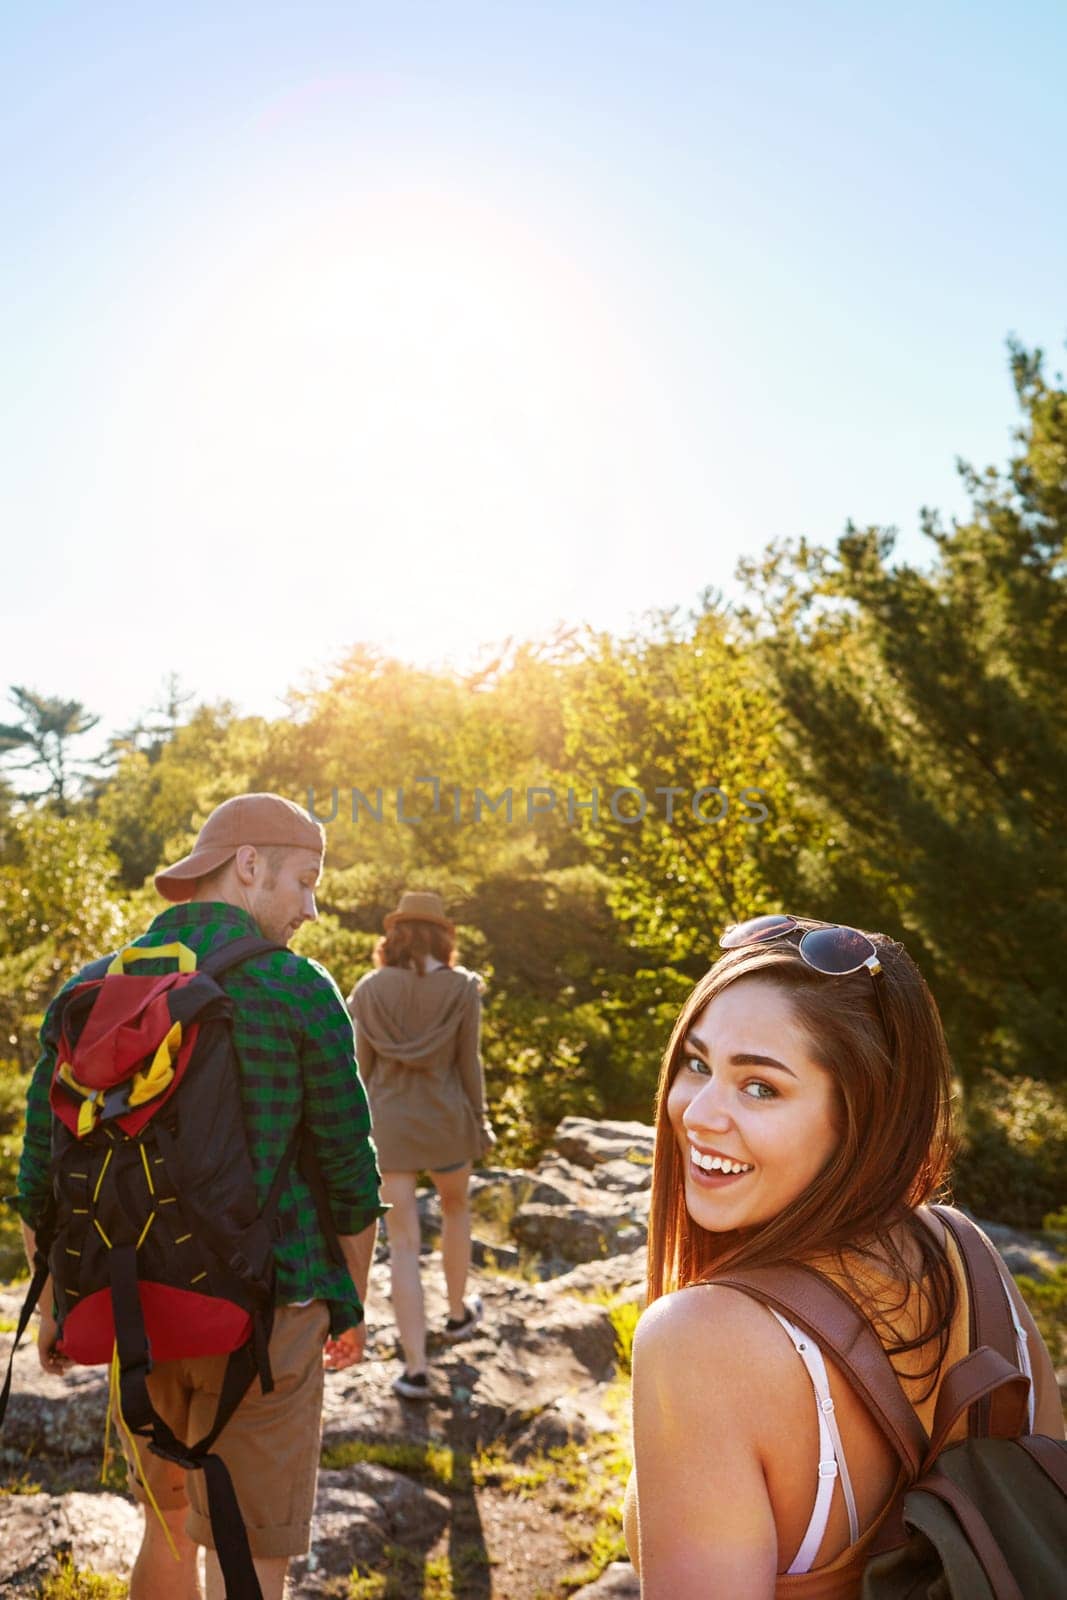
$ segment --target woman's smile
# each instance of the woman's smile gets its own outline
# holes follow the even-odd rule
[[[745,1175],[755,1170],[753,1164],[725,1155],[718,1151],[702,1150],[690,1141],[690,1162],[694,1179],[701,1181],[709,1181],[715,1178],[723,1179]]]

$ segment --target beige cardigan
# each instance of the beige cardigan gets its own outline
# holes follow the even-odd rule
[[[357,1060],[368,1095],[380,1170],[386,1172],[437,1170],[480,1158],[495,1140],[485,1120],[484,1078],[479,1051],[481,995],[485,987],[479,975],[461,967],[439,967],[420,975],[412,969],[385,966],[363,976],[347,1001],[355,1023]]]

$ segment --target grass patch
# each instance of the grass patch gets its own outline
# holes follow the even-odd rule
[[[637,1301],[618,1301],[608,1307],[608,1314],[614,1331],[619,1375],[629,1378],[632,1371],[632,1351],[637,1324],[642,1311]]]
[[[552,1594],[557,1597],[593,1582],[608,1565],[626,1555],[622,1532],[622,1498],[631,1463],[625,1415],[629,1386],[621,1379],[602,1399],[619,1428],[584,1443],[571,1442],[517,1463],[498,1442],[472,1454],[433,1443],[372,1443],[357,1441],[327,1448],[322,1457],[323,1466],[340,1468],[369,1460],[428,1482],[460,1498],[471,1488],[507,1498],[533,1499],[562,1525],[572,1554],[571,1570],[555,1576]],[[438,1549],[429,1554],[392,1543],[374,1565],[359,1564],[348,1577],[344,1600],[461,1600],[471,1592],[471,1580],[491,1559],[481,1545],[471,1544],[450,1555]]]
[[[55,1573],[45,1579],[38,1592],[38,1600],[123,1600],[128,1594],[127,1582],[116,1577],[97,1574],[85,1569],[76,1568],[70,1556],[60,1557]]]
[[[621,1436],[595,1440],[585,1445],[573,1443],[550,1450],[546,1455],[512,1468],[502,1483],[503,1492],[538,1496],[548,1508],[565,1519],[568,1542],[582,1565],[574,1572],[559,1575],[556,1581],[563,1592],[593,1583],[611,1562],[627,1557],[622,1528],[622,1497],[631,1466],[630,1452]]]
[[[16,1477],[9,1477],[0,1484],[0,1496],[35,1495],[44,1491],[40,1482],[30,1478],[28,1473],[24,1472]]]
[[[486,1185],[471,1196],[471,1212],[487,1228],[494,1243],[511,1243],[511,1224],[516,1213],[528,1199],[534,1188],[534,1181],[514,1183],[500,1182]]]
[[[573,1572],[557,1576],[558,1590],[567,1591],[592,1583],[611,1562],[627,1557],[622,1530],[622,1497],[631,1466],[630,1452],[625,1440],[616,1434],[583,1444],[573,1443],[557,1447],[521,1463],[513,1463],[497,1449],[483,1452],[472,1463],[473,1482],[521,1498],[536,1497],[547,1509],[565,1521],[568,1542],[582,1565]]]
[[[590,1303],[603,1306],[607,1311],[615,1336],[617,1366],[616,1377],[618,1382],[628,1382],[632,1371],[632,1350],[637,1324],[642,1313],[642,1308],[637,1300],[624,1299],[607,1288],[600,1287],[575,1297]]]
[[[526,1247],[520,1247],[518,1263],[509,1265],[500,1263],[491,1248],[486,1248],[480,1272],[488,1277],[528,1283],[538,1283],[542,1281],[541,1259],[537,1252]]]
[[[458,1600],[457,1585],[462,1585],[475,1569],[484,1568],[488,1558],[479,1546],[461,1547],[454,1560],[447,1554],[424,1556],[397,1545],[387,1545],[383,1552],[384,1568],[376,1572],[356,1567],[349,1578],[346,1600]]]
[[[456,1464],[456,1454],[451,1447],[406,1441],[386,1442],[350,1441],[327,1447],[321,1452],[320,1463],[324,1469],[341,1470],[359,1463],[372,1463],[445,1488],[451,1487]]]
[[[582,1533],[572,1540],[577,1552],[585,1558],[585,1566],[578,1572],[562,1575],[559,1581],[564,1591],[578,1589],[594,1582],[612,1562],[629,1559],[622,1529],[621,1510],[616,1513],[610,1512],[603,1516],[590,1533]]]

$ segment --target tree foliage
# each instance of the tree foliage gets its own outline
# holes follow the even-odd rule
[[[799,858],[796,892],[829,915],[886,928],[904,938],[934,982],[961,1068],[969,1075],[986,1065],[1039,1078],[1063,1077],[1064,1004],[1060,957],[1067,931],[1067,703],[1063,691],[1067,661],[1067,594],[1064,541],[1067,528],[1067,395],[1045,383],[1040,360],[1012,347],[1013,372],[1024,417],[1018,452],[1005,474],[960,467],[974,503],[970,519],[944,530],[933,513],[924,514],[923,529],[934,550],[928,570],[893,563],[893,532],[849,527],[833,551],[781,545],[747,569],[754,621],[763,628],[760,647],[787,722],[782,734],[792,762],[832,826],[821,859]]]
[[[75,757],[71,749],[71,742],[93,729],[100,721],[78,701],[44,696],[25,687],[13,686],[8,693],[23,718],[19,723],[0,724],[0,758],[6,758],[7,771],[38,773],[47,780],[44,788],[19,796],[24,799],[51,798],[60,814],[66,814],[74,786],[89,769]],[[10,760],[15,753],[25,759]]]
[[[26,809],[1,824],[3,869],[0,876],[0,1054],[29,1066],[36,1055],[36,1031],[47,1002],[72,971],[117,944],[137,912],[123,900],[116,878],[117,861],[109,848],[106,825],[91,816],[63,816],[56,808]]]

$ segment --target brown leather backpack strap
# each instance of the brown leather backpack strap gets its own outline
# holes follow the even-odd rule
[[[960,1210],[936,1204],[928,1208],[944,1225],[958,1246],[964,1263],[970,1304],[970,1349],[987,1346],[995,1351],[1017,1372],[1018,1356],[1012,1311],[998,1258],[977,1227]],[[976,1402],[971,1412],[969,1431],[972,1436],[1017,1437],[1020,1432],[1015,1395],[1009,1388],[994,1391]]]
[[[1065,1497],[1067,1497],[1067,1441],[1043,1435],[1035,1434],[1020,1438],[1017,1442],[1037,1463]]]
[[[732,1287],[769,1306],[801,1326],[844,1371],[905,1466],[908,1482],[916,1479],[928,1445],[926,1433],[905,1396],[885,1350],[866,1318],[845,1293],[812,1269],[792,1264],[751,1268],[712,1279],[714,1285]]]
[[[995,1350],[1017,1368],[1017,1349],[1012,1312],[999,1261],[984,1236],[970,1219],[956,1208],[933,1204],[929,1209],[953,1236],[963,1259],[971,1292],[972,1349],[984,1344]]]
[[[939,1388],[926,1463],[927,1468],[944,1447],[947,1436],[961,1415],[980,1400],[995,1391],[1006,1391],[1006,1398],[1001,1401],[1002,1413],[1013,1429],[1003,1437],[1016,1437],[1025,1430],[1030,1383],[1015,1365],[1010,1364],[997,1352],[984,1345],[956,1362],[943,1377]],[[1008,1410],[1013,1405],[1013,1416]]]

